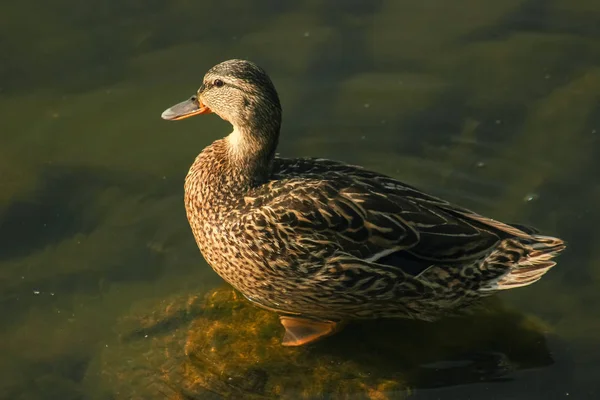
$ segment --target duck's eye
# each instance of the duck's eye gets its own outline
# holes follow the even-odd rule
[[[218,79],[216,79],[213,83],[214,86],[218,87],[222,87],[224,84],[224,82],[222,80]]]

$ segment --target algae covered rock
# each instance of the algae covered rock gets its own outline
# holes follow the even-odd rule
[[[551,364],[552,360],[546,347],[541,324],[517,314],[500,310],[478,312],[473,315],[431,323],[398,320],[376,321],[352,324],[340,333],[315,344],[299,348],[282,347],[280,343],[283,332],[276,314],[255,307],[230,288],[220,288],[209,292],[206,296],[182,295],[155,303],[146,301],[120,320],[116,327],[118,341],[106,346],[88,374],[88,380],[99,377],[102,390],[110,399],[291,398],[356,398],[373,399],[402,398],[418,388],[452,385],[496,379],[521,368],[537,367]]]
[[[103,389],[118,399],[155,399],[223,398],[316,398],[325,392],[328,396],[356,394],[365,398],[386,398],[384,392],[404,386],[400,380],[388,378],[380,374],[373,374],[353,360],[333,354],[315,354],[309,349],[292,349],[281,346],[280,342],[283,331],[275,314],[252,306],[236,292],[228,288],[213,290],[203,298],[198,296],[182,296],[162,301],[153,308],[139,307],[146,311],[134,312],[121,320],[118,327],[119,343],[107,345],[96,365],[96,375],[101,376]]]

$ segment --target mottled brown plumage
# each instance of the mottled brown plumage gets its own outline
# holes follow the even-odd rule
[[[477,299],[500,290],[528,285],[536,281],[555,264],[551,259],[565,247],[561,239],[540,235],[528,229],[498,222],[419,191],[390,177],[336,161],[314,158],[288,159],[275,157],[281,119],[281,108],[275,88],[265,72],[250,61],[230,60],[217,65],[208,72],[196,96],[165,111],[164,119],[181,119],[191,115],[213,112],[233,124],[234,130],[228,137],[216,141],[201,152],[190,169],[185,184],[185,206],[194,237],[205,259],[219,275],[255,303],[279,313],[287,330],[284,344],[299,345],[335,332],[341,321],[387,317],[404,317],[432,320],[468,305]]]

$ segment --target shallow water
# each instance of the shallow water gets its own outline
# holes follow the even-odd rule
[[[518,368],[499,375],[476,374],[445,359],[419,366],[447,340],[452,342],[471,326],[449,328],[449,339],[429,331],[431,346],[421,341],[414,348],[405,344],[420,337],[419,330],[397,332],[399,348],[407,352],[397,363],[436,372],[405,376],[407,388],[383,393],[392,398],[404,396],[420,399],[597,398],[600,372],[600,254],[598,247],[600,184],[600,3],[593,0],[479,2],[474,0],[409,2],[387,1],[318,2],[232,1],[226,3],[110,1],[94,4],[63,0],[52,2],[28,0],[3,4],[0,19],[0,108],[0,305],[3,317],[0,327],[0,397],[10,399],[50,399],[119,398],[97,370],[97,361],[115,342],[120,323],[142,301],[157,301],[179,293],[204,293],[222,283],[198,253],[183,211],[183,179],[196,153],[229,130],[215,115],[171,124],[160,120],[161,111],[195,92],[205,71],[217,62],[234,57],[251,59],[268,69],[280,93],[284,109],[284,123],[279,152],[287,156],[319,156],[344,160],[386,173],[496,219],[536,226],[540,231],[566,239],[568,247],[556,267],[535,285],[496,296],[502,305],[539,325],[540,347],[518,356]],[[375,351],[365,339],[364,326],[345,331],[340,341],[361,340],[359,352]],[[510,348],[511,339],[491,337],[489,351]]]

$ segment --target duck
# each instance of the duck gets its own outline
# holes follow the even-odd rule
[[[213,113],[232,125],[231,133],[204,148],[190,167],[184,182],[184,204],[191,230],[202,255],[216,273],[252,303],[277,314],[284,329],[281,344],[285,346],[301,346],[318,341],[337,332],[350,321],[386,318],[404,318],[431,321],[468,309],[484,297],[505,290],[527,286],[537,281],[557,263],[552,259],[567,247],[564,241],[524,226],[500,222],[421,191],[390,176],[339,161],[316,157],[284,158],[276,154],[282,120],[282,108],[275,86],[265,70],[249,60],[233,59],[219,63],[207,71],[199,88],[193,96],[161,113],[164,120],[177,121],[193,116]]]

